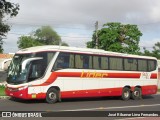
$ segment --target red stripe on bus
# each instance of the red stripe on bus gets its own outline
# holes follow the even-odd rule
[[[150,79],[157,79],[158,78],[158,74],[156,73],[152,73]]]
[[[111,88],[95,89],[78,90],[66,91],[61,91],[61,98],[79,98],[92,97],[113,96],[121,96],[122,94],[123,87],[118,87],[120,88]],[[17,91],[15,92],[16,91],[11,91],[7,89],[5,91],[7,95],[17,97],[15,98],[31,99],[45,99],[46,97],[46,93],[42,93],[34,94],[36,93],[31,94],[27,94],[28,92],[28,88],[25,88],[27,89]],[[142,94],[142,95],[146,95],[155,94],[157,93],[158,87],[155,85],[148,85],[146,86],[141,86]],[[130,87],[133,88],[133,89],[130,90],[133,90],[134,89],[135,86]]]
[[[106,78],[140,78],[141,73],[108,73],[108,77]]]
[[[112,88],[98,89],[82,90],[66,91],[62,91],[61,94],[61,98],[77,98],[90,97],[111,96],[121,96],[122,94],[123,87],[118,87],[120,88]],[[142,95],[146,95],[155,94],[157,93],[157,86],[155,85],[149,85],[147,86],[141,86],[142,91]]]
[[[97,89],[83,90],[68,91],[62,91],[61,94],[61,98],[78,98],[89,97],[93,97],[108,96],[120,96],[122,92],[122,89],[124,88],[107,88],[105,89]]]
[[[94,72],[89,72],[91,73],[90,77],[87,77],[88,72],[84,72],[84,74],[82,77],[82,72],[53,72],[53,74],[52,72],[50,76],[44,83],[37,85],[34,86],[45,86],[50,84],[54,82],[57,78],[58,77],[72,77],[87,78],[125,78],[136,79],[134,78],[140,79],[141,73],[108,73],[106,72],[107,73],[102,72],[104,73],[97,72],[97,74],[106,74],[108,75],[103,75],[103,77],[99,77],[95,76],[95,77],[93,76]],[[157,79],[157,75],[158,77],[157,73],[152,73],[150,79]]]
[[[108,72],[104,73],[97,72],[97,74],[108,74],[103,76],[104,77],[95,77],[97,76],[93,77],[93,75],[92,75],[89,77],[86,76],[87,72],[86,71],[84,76],[82,76],[82,78],[140,78],[141,74],[142,73],[106,73]],[[81,73],[82,75],[82,72],[56,72],[54,73],[58,76],[56,77],[81,77]],[[54,74],[53,72],[52,74]]]
[[[82,90],[66,91],[61,91],[61,96],[62,100],[64,98],[78,98],[93,97],[98,97],[113,96],[121,96],[122,94],[123,87],[118,87],[120,88],[111,88],[95,89]],[[145,86],[141,86],[142,91],[142,95],[147,95],[156,94],[157,92],[157,88],[159,88],[155,85],[149,85]],[[45,99],[46,95],[46,93],[38,93],[36,97],[38,99]],[[31,95],[27,96],[30,98],[31,98]],[[135,87],[134,85],[133,89]]]

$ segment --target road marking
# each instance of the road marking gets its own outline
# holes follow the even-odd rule
[[[61,111],[84,111],[97,110],[106,110],[115,109],[128,108],[132,108],[145,107],[156,106],[160,106],[160,104],[153,104],[149,105],[144,105],[130,106],[126,106],[112,107],[103,107],[93,108],[81,109],[77,109],[63,110],[58,110]]]
[[[115,120],[132,120],[143,119],[147,117],[132,117],[134,118],[129,118],[117,119]]]

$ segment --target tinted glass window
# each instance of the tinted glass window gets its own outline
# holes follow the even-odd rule
[[[93,56],[93,68],[96,69],[100,69],[104,70],[108,69],[108,57],[98,56]]]
[[[8,71],[7,82],[10,83],[15,84],[19,84],[27,82],[33,80],[35,80],[43,76],[45,73],[47,67],[53,57],[55,53],[53,52],[37,52],[39,53],[21,54],[16,54],[13,59],[11,63]],[[40,59],[38,60],[33,60],[27,63],[25,67],[26,68],[22,70],[22,65],[25,60],[30,59],[35,57],[40,57]]]
[[[141,71],[147,71],[147,60],[138,60],[138,70]]]
[[[29,73],[28,80],[31,81],[35,79],[39,78],[43,76],[48,65],[52,59],[55,53],[51,52],[43,52],[45,53],[41,52],[43,53],[38,53],[34,56],[38,57],[42,57],[44,59],[32,61],[29,68]]]
[[[101,57],[101,69],[105,69],[104,70],[108,69],[109,65],[108,64],[108,57]]]
[[[54,65],[54,70],[58,70],[68,68],[70,67],[69,63],[70,65],[70,59],[71,61],[70,56],[70,54],[66,53],[60,53]]]
[[[123,70],[123,59],[121,58],[115,57],[111,57],[109,58],[110,64],[110,69],[113,70]]]
[[[93,56],[93,69],[101,69],[101,57],[99,56]]]
[[[156,61],[152,60],[148,60],[148,71],[154,71],[156,68]]]
[[[92,67],[92,56],[88,55],[76,54],[75,55],[75,68],[82,69],[91,69]]]
[[[45,71],[44,64],[43,66],[43,61],[41,60],[35,60],[37,61],[32,61],[29,68],[29,72],[28,81],[31,81],[38,78],[42,77]]]
[[[129,71],[136,71],[137,69],[137,60],[135,59],[129,58],[125,58],[124,61],[124,70]]]

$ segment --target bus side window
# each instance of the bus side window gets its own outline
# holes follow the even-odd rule
[[[93,69],[101,69],[101,60],[100,62],[101,58],[98,56],[93,56]]]
[[[70,57],[69,59],[69,54],[65,53],[60,53],[56,61],[54,66],[54,70],[58,70],[62,69],[69,68],[69,61]]]
[[[89,57],[85,55],[82,56],[83,62],[83,67],[84,69],[88,69],[89,67]]]
[[[157,65],[156,66],[156,61],[152,60],[148,60],[148,71],[154,71],[155,70]]]
[[[82,69],[83,67],[83,60],[81,56],[82,55],[76,54],[75,55],[75,68]]]
[[[124,58],[124,70],[127,71],[137,71],[137,60],[133,58]]]
[[[88,55],[86,55],[76,54],[75,57],[75,68],[82,69],[91,69],[92,67],[92,56]]]
[[[109,69],[108,61],[108,57],[101,57],[101,69],[105,70]]]
[[[45,71],[43,70],[45,70],[44,67],[42,60],[37,61],[39,60],[31,62],[29,73],[28,81],[31,81],[39,78],[42,77]]]
[[[123,59],[118,57],[109,57],[110,65],[110,69],[113,70],[123,70]]]
[[[75,62],[74,58],[74,54],[70,54],[69,59],[69,68],[74,68],[74,62]]]
[[[147,70],[147,60],[143,60],[139,59],[138,62],[138,69],[139,71],[143,71],[146,72]]]

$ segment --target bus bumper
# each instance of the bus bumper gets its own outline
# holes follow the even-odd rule
[[[29,99],[27,94],[28,92],[28,88],[26,88],[22,90],[18,90],[18,88],[11,88],[7,87],[5,90],[6,95],[11,97],[23,99]]]
[[[23,99],[45,99],[46,97],[46,93],[41,93],[35,94],[37,93],[29,94],[28,93],[28,87],[24,89],[20,90],[17,88],[8,88],[8,86],[5,90],[6,95],[11,97]]]

